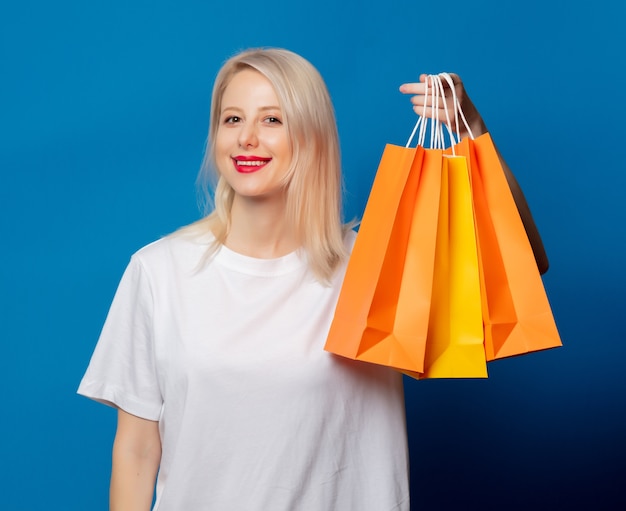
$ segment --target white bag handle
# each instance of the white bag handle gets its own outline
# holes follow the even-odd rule
[[[425,82],[426,90],[422,115],[418,115],[418,119],[414,127],[405,147],[410,147],[412,141],[419,128],[417,144],[423,147],[425,142],[428,119],[425,114],[426,110],[426,106],[429,102],[429,92],[432,92],[430,103],[435,112],[435,116],[431,121],[431,131],[430,148],[437,149],[445,149],[445,140],[443,134],[443,128],[442,124],[445,124],[450,137],[452,152],[455,156],[455,151],[454,147],[461,139],[459,125],[459,117],[460,117],[471,139],[475,139],[461,108],[460,102],[456,93],[454,82],[449,73],[441,73],[437,75],[427,75]],[[452,95],[454,110],[455,131],[454,132],[445,97],[445,91],[442,80],[446,80]],[[442,100],[447,123],[442,123],[439,118],[439,101]]]
[[[454,137],[450,128],[451,124],[442,84],[441,77],[437,75],[428,75],[425,80],[426,89],[425,93],[423,110],[421,116],[418,113],[418,119],[405,147],[409,147],[416,133],[418,134],[417,139],[417,144],[424,147],[428,123],[430,120],[431,126],[429,147],[435,149],[445,149],[442,123],[439,118],[439,101],[443,101],[444,110],[446,115],[447,125],[451,140],[454,144]],[[426,109],[429,102],[432,109],[435,113],[435,117],[429,119],[426,115]]]
[[[459,122],[459,116],[460,116],[470,138],[473,140],[474,136],[471,130],[464,114],[461,108],[460,102],[456,93],[455,85],[453,80],[450,74],[446,72],[442,72],[439,76],[446,80],[449,86],[452,93],[453,99],[454,108],[455,116],[455,123],[457,138],[458,139],[457,144],[461,139],[460,135]]]
[[[446,125],[450,139],[453,155],[455,155],[455,151],[454,146],[457,142],[454,137],[454,134],[451,128],[452,126],[448,108],[445,98],[445,91],[443,87],[443,83],[440,74],[433,77],[433,86],[436,86],[439,92],[436,105],[434,105],[437,113],[435,123],[435,143],[432,147],[443,149],[445,148],[445,141],[442,124]],[[443,103],[444,111],[446,119],[446,123],[442,123],[439,118],[438,102],[440,99]]]

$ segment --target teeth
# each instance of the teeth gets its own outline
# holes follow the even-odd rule
[[[260,166],[266,163],[267,163],[267,161],[261,160],[256,160],[254,161],[237,161],[238,165],[245,166]]]

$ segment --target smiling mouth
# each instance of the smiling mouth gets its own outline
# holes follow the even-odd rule
[[[236,170],[241,173],[252,173],[258,171],[270,162],[272,158],[254,158],[246,159],[236,158],[232,158]]]

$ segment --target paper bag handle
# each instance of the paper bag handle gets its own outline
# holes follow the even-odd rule
[[[431,106],[435,113],[435,117],[431,119],[431,127],[430,148],[437,149],[445,149],[445,142],[442,124],[445,124],[450,138],[453,156],[455,152],[454,146],[460,141],[459,117],[463,122],[471,139],[475,139],[463,112],[455,89],[454,82],[449,73],[441,73],[437,75],[427,75],[425,82],[426,88],[424,104],[422,115],[418,115],[418,119],[407,142],[406,147],[410,146],[417,132],[417,145],[424,146],[425,142],[428,119],[425,114],[427,105],[429,102],[429,92],[432,93],[431,99]],[[456,131],[452,131],[452,125],[448,108],[445,98],[445,91],[442,80],[446,80],[452,94],[454,112],[454,116]],[[439,118],[439,102],[442,101],[446,119],[446,123],[442,123]]]

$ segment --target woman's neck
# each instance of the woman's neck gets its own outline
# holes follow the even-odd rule
[[[259,258],[276,258],[287,254],[297,249],[299,245],[292,227],[286,218],[285,201],[255,199],[253,200],[235,197],[231,211],[231,223],[225,245],[230,249],[241,254]]]

